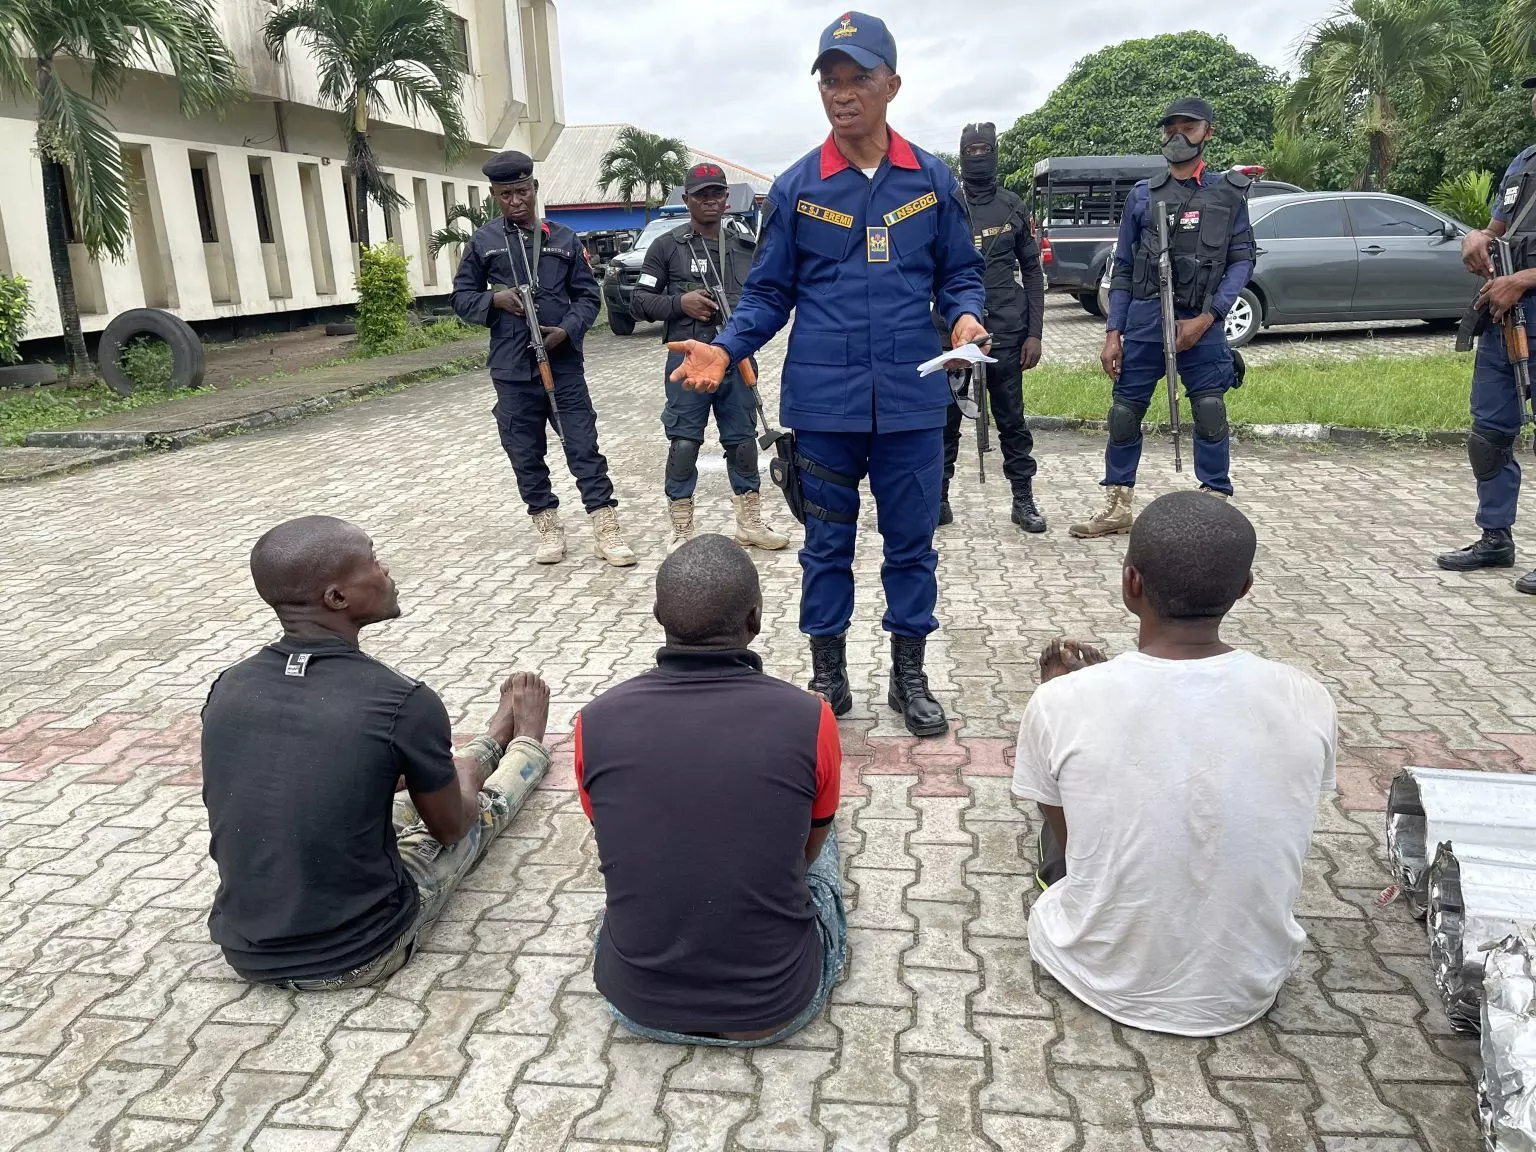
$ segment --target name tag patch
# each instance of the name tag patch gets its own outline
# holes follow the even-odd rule
[[[1517,184],[1506,189],[1503,194],[1503,207],[1508,208],[1513,207],[1518,198],[1519,192],[1519,185]]]
[[[1180,215],[1178,225],[1181,230],[1193,230],[1198,228],[1200,220],[1200,210],[1186,210]]]
[[[658,285],[658,280],[656,276],[647,273],[640,276],[637,282],[639,286],[650,288],[654,288]]]
[[[845,229],[851,229],[854,222],[854,216],[803,200],[797,202],[797,213],[832,224]]]
[[[887,227],[875,226],[870,226],[866,228],[867,238],[867,263],[880,263],[889,262],[889,233]]]
[[[892,226],[914,215],[937,205],[936,193],[930,192],[886,214],[883,218],[886,226]]]
[[[306,675],[307,665],[312,657],[310,653],[291,653],[288,657],[285,669],[285,676],[302,677]]]

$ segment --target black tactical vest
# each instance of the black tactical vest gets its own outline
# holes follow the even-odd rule
[[[1523,270],[1536,267],[1536,149],[1528,149],[1523,168],[1500,189],[1500,202],[1509,225],[1504,237],[1509,242],[1516,267]]]
[[[1176,309],[1197,313],[1204,311],[1224,275],[1235,223],[1252,181],[1244,174],[1230,171],[1214,183],[1193,189],[1174,179],[1170,170],[1150,182],[1147,222],[1133,258],[1132,291],[1135,299],[1155,298],[1158,294],[1158,212],[1172,212],[1169,234]]]
[[[1026,296],[1017,279],[1019,267],[1016,244],[1018,233],[1029,229],[1028,217],[1019,198],[1007,189],[1000,188],[987,203],[967,203],[967,211],[974,244],[985,258],[986,323],[995,335],[1015,334],[1024,328]]]

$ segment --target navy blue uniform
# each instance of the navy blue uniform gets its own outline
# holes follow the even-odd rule
[[[1242,205],[1233,221],[1226,268],[1207,305],[1216,318],[1195,346],[1178,354],[1177,364],[1187,397],[1213,393],[1220,395],[1236,385],[1233,356],[1225,341],[1224,319],[1252,273],[1254,244],[1246,204]],[[1159,299],[1132,298],[1132,291],[1118,288],[1111,291],[1106,330],[1124,334],[1122,369],[1112,391],[1116,399],[1144,412],[1165,369]],[[1116,277],[1123,281],[1132,278],[1134,256],[1149,225],[1149,181],[1141,181],[1134,186],[1125,203],[1114,257]],[[1209,440],[1197,434],[1194,439],[1194,468],[1201,485],[1231,495],[1229,435]],[[1119,443],[1112,437],[1106,449],[1105,485],[1134,486],[1143,442],[1138,429],[1132,438]],[[1187,188],[1212,185],[1226,178],[1224,173],[1202,167],[1194,178],[1180,182]],[[1177,308],[1179,319],[1193,318],[1200,310]]]
[[[466,247],[454,282],[453,307],[462,320],[490,328],[490,372],[498,396],[494,411],[504,449],[512,463],[522,497],[530,515],[558,507],[545,457],[552,415],[532,351],[527,320],[493,306],[494,290],[523,283],[524,257],[514,257],[509,245],[521,243],[525,256],[533,252],[528,236],[505,219],[496,219],[477,229]],[[598,443],[595,412],[585,380],[582,343],[599,310],[600,291],[576,234],[564,225],[545,221],[539,249],[536,300],[540,325],[564,329],[567,339],[549,351],[555,398],[563,425],[565,456],[588,513],[617,503]]]
[[[1470,397],[1471,417],[1475,432],[1480,429],[1493,434],[1489,439],[1501,445],[1512,445],[1522,428],[1523,412],[1514,372],[1505,352],[1502,325],[1490,323],[1479,338]],[[1522,473],[1514,452],[1506,447],[1477,479],[1478,507],[1476,522],[1484,530],[1507,530],[1514,525]],[[1492,218],[1505,224],[1507,229],[1512,222],[1521,189],[1521,175],[1536,154],[1536,145],[1520,153],[1506,170],[1492,210]],[[1536,345],[1536,291],[1524,296],[1529,336]]]
[[[831,472],[870,481],[885,551],[882,579],[888,603],[883,626],[894,635],[921,638],[936,629],[937,555],[933,547],[942,480],[943,428],[951,397],[945,372],[919,377],[916,368],[942,350],[929,305],[952,326],[964,313],[980,318],[984,307],[983,260],[975,247],[955,179],[943,163],[890,131],[889,151],[871,177],[851,166],[831,137],[777,179],[767,201],[757,257],[732,320],[715,340],[736,363],[760,349],[794,315],[780,391],[780,422],[797,432],[799,455]],[[800,630],[814,637],[841,635],[848,628],[854,605],[853,562],[857,525],[806,518]],[[801,471],[806,501],[835,513],[857,515],[859,492]]]

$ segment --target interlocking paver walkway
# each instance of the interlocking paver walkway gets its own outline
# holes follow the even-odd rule
[[[579,546],[559,569],[532,566],[528,527],[494,432],[484,375],[441,382],[285,427],[8,491],[0,522],[0,1149],[491,1152],[513,1150],[1162,1150],[1166,1152],[1474,1152],[1473,1043],[1449,1030],[1430,987],[1423,930],[1396,904],[1379,913],[1381,787],[1405,762],[1536,770],[1534,606],[1506,578],[1439,573],[1429,558],[1468,536],[1471,488],[1464,457],[1453,451],[1237,448],[1238,495],[1260,530],[1257,588],[1232,619],[1233,640],[1312,671],[1336,693],[1342,730],[1341,802],[1324,804],[1299,908],[1311,937],[1304,961],[1267,1020],[1218,1041],[1158,1037],[1107,1023],[1032,969],[1026,947],[1035,815],[1008,795],[1012,731],[1035,682],[1033,655],[1061,632],[1125,651],[1135,640],[1117,591],[1123,541],[1073,542],[1064,525],[1096,498],[1101,443],[1091,435],[1041,435],[1039,492],[1053,531],[1028,539],[1009,526],[1002,484],[978,488],[969,456],[955,485],[958,523],[942,533],[942,629],[931,646],[934,684],[958,721],[948,739],[913,741],[884,706],[878,539],[867,516],[850,653],[857,705],[843,723],[847,796],[838,820],[850,887],[852,970],[825,1017],[784,1046],[749,1054],[653,1047],[614,1030],[592,986],[589,942],[602,897],[594,844],[573,792],[564,735],[551,778],[456,896],[422,954],[382,989],[303,995],[244,985],[224,966],[203,922],[215,883],[198,789],[198,710],[211,677],[273,636],[273,620],[248,587],[247,548],[275,520],[306,512],[338,513],[367,526],[399,579],[406,618],[370,633],[369,650],[437,687],[465,735],[488,717],[500,673],[538,667],[554,686],[553,730],[563,734],[592,693],[648,666],[660,638],[651,613],[651,580],[664,551],[659,356],[654,340],[598,336],[588,347],[603,436],[641,564],[625,572],[600,566]],[[769,670],[796,680],[809,672],[796,621],[798,570],[794,551],[756,557],[766,588],[764,655]],[[728,486],[717,455],[700,483],[703,527],[728,528]],[[1174,486],[1165,445],[1149,442],[1143,494]]]

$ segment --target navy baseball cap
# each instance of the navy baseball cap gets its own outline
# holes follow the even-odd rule
[[[1187,97],[1175,101],[1169,105],[1160,121],[1160,125],[1166,126],[1168,122],[1177,117],[1183,117],[1203,121],[1209,124],[1214,122],[1213,110],[1210,104],[1204,100],[1196,97]]]
[[[874,69],[883,64],[895,72],[897,64],[897,49],[893,38],[884,22],[878,18],[857,12],[847,12],[825,29],[820,38],[818,54],[811,68],[812,73],[819,71],[828,55],[834,52],[844,53],[863,69]]]

